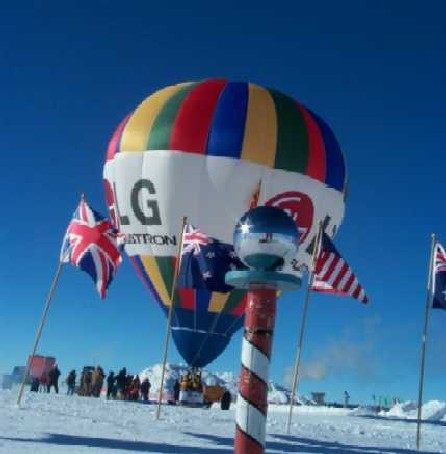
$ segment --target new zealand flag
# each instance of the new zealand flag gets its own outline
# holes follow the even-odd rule
[[[229,292],[234,288],[225,284],[225,275],[228,271],[238,269],[247,269],[234,252],[232,245],[226,244],[207,236],[198,229],[188,224],[183,233],[183,240],[181,262],[179,274],[179,287],[186,288],[205,289],[209,291],[224,292]]]
[[[446,311],[446,254],[445,249],[441,245],[437,243],[435,247],[434,256],[433,283],[433,301],[432,308],[445,309]]]

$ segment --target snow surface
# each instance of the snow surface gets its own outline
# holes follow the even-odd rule
[[[204,454],[233,453],[234,410],[222,411],[216,406],[210,409],[195,409],[163,405],[160,421],[155,419],[156,406],[137,403],[73,396],[31,393],[27,391],[21,409],[15,405],[17,389],[0,391],[0,453],[21,453],[44,454],[67,453],[113,454],[133,452]],[[288,407],[271,405],[269,411],[267,426],[267,453],[399,453],[415,453],[415,423],[409,419],[371,415],[356,415],[350,410],[302,406],[295,409],[291,437],[284,434]],[[446,452],[446,424],[441,421],[424,423],[423,428],[422,453]],[[430,402],[429,408],[440,408],[441,404]]]

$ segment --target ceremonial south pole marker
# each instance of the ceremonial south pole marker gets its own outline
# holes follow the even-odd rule
[[[241,219],[234,230],[234,250],[240,258],[250,269],[246,270],[232,271],[226,274],[226,282],[234,287],[248,290],[241,358],[240,384],[236,410],[236,430],[233,451],[237,454],[264,454],[265,447],[268,385],[272,343],[275,321],[277,290],[289,290],[299,288],[302,280],[293,275],[278,272],[284,261],[296,255],[299,242],[299,234],[295,222],[280,208],[262,206],[249,210]]]

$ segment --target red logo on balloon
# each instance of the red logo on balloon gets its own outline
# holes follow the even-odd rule
[[[309,196],[303,193],[295,191],[289,191],[277,195],[268,200],[265,204],[267,206],[272,206],[280,208],[287,212],[297,225],[300,235],[300,244],[304,241],[311,229],[313,222],[313,215],[314,213],[313,204]]]
[[[112,223],[115,228],[118,228],[119,224],[118,224],[115,200],[113,191],[112,187],[110,183],[107,179],[104,179],[103,181],[106,200]]]

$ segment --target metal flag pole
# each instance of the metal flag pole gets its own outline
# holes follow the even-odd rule
[[[290,434],[291,424],[295,397],[297,393],[300,375],[299,372],[303,342],[304,338],[308,308],[309,306],[311,289],[313,284],[314,274],[319,253],[322,234],[322,225],[320,223],[312,256],[311,268],[308,277],[308,281],[304,299],[304,303],[302,313],[300,331],[296,352],[293,374],[290,402],[290,407],[287,422],[287,434]]]
[[[37,350],[41,337],[44,325],[45,325],[50,307],[60,276],[64,263],[62,260],[59,260],[58,265],[49,290],[43,312],[41,318],[39,326],[37,330],[32,350],[30,355],[19,391],[17,399],[17,405],[20,406],[24,390],[25,385],[29,375],[32,365],[33,360]]]
[[[162,398],[163,393],[164,389],[164,381],[165,373],[168,351],[169,343],[171,332],[171,324],[173,313],[174,302],[175,292],[177,285],[177,281],[180,268],[181,255],[182,249],[184,230],[187,223],[187,217],[183,217],[182,220],[181,232],[179,242],[178,244],[177,257],[172,285],[171,289],[170,300],[170,305],[168,313],[167,323],[165,336],[164,343],[164,349],[162,371],[160,388],[157,411],[156,414],[156,419],[160,418]]]
[[[418,451],[420,447],[421,433],[422,402],[423,397],[425,362],[426,347],[428,330],[429,315],[432,304],[432,295],[433,287],[432,288],[433,279],[434,250],[436,245],[436,236],[433,232],[431,236],[431,241],[430,258],[428,267],[428,279],[426,301],[424,319],[424,326],[421,345],[420,366],[420,375],[419,382],[418,403],[417,422],[416,445]]]

